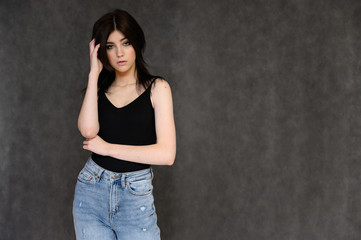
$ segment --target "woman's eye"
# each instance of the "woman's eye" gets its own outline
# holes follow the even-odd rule
[[[126,46],[130,45],[130,42],[128,41],[123,44]]]
[[[108,45],[107,44],[106,49],[111,49],[112,47],[112,45]]]

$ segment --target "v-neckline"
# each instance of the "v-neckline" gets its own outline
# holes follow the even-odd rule
[[[106,99],[114,108],[118,109],[122,109],[127,107],[139,99],[149,88],[149,87],[145,90],[137,97],[129,103],[121,107],[118,107],[113,104],[107,96],[105,92],[103,92],[104,95]]]

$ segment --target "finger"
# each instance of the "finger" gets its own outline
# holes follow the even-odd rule
[[[98,44],[94,47],[92,49],[90,54],[92,58],[93,57],[96,58],[97,57],[97,53],[100,46],[100,43]]]
[[[95,37],[89,44],[90,53],[91,52],[93,52],[95,43]]]
[[[96,52],[93,54],[97,54],[97,53],[100,47],[100,43],[98,44],[97,44],[93,51]]]

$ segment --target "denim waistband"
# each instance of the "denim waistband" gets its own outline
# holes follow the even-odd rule
[[[135,177],[138,175],[145,174],[149,172],[151,173],[152,180],[154,175],[152,167],[140,170],[127,172],[121,173],[115,172],[108,170],[105,169],[96,164],[90,156],[85,165],[86,168],[93,173],[98,179],[101,177],[104,179],[114,180],[119,179],[125,179]]]

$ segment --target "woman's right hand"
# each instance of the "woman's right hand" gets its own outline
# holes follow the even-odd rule
[[[93,40],[89,43],[90,55],[90,72],[94,72],[98,74],[102,71],[103,65],[100,60],[99,60],[97,56],[98,54],[98,50],[100,46],[100,43],[95,46],[95,38],[93,38]]]

